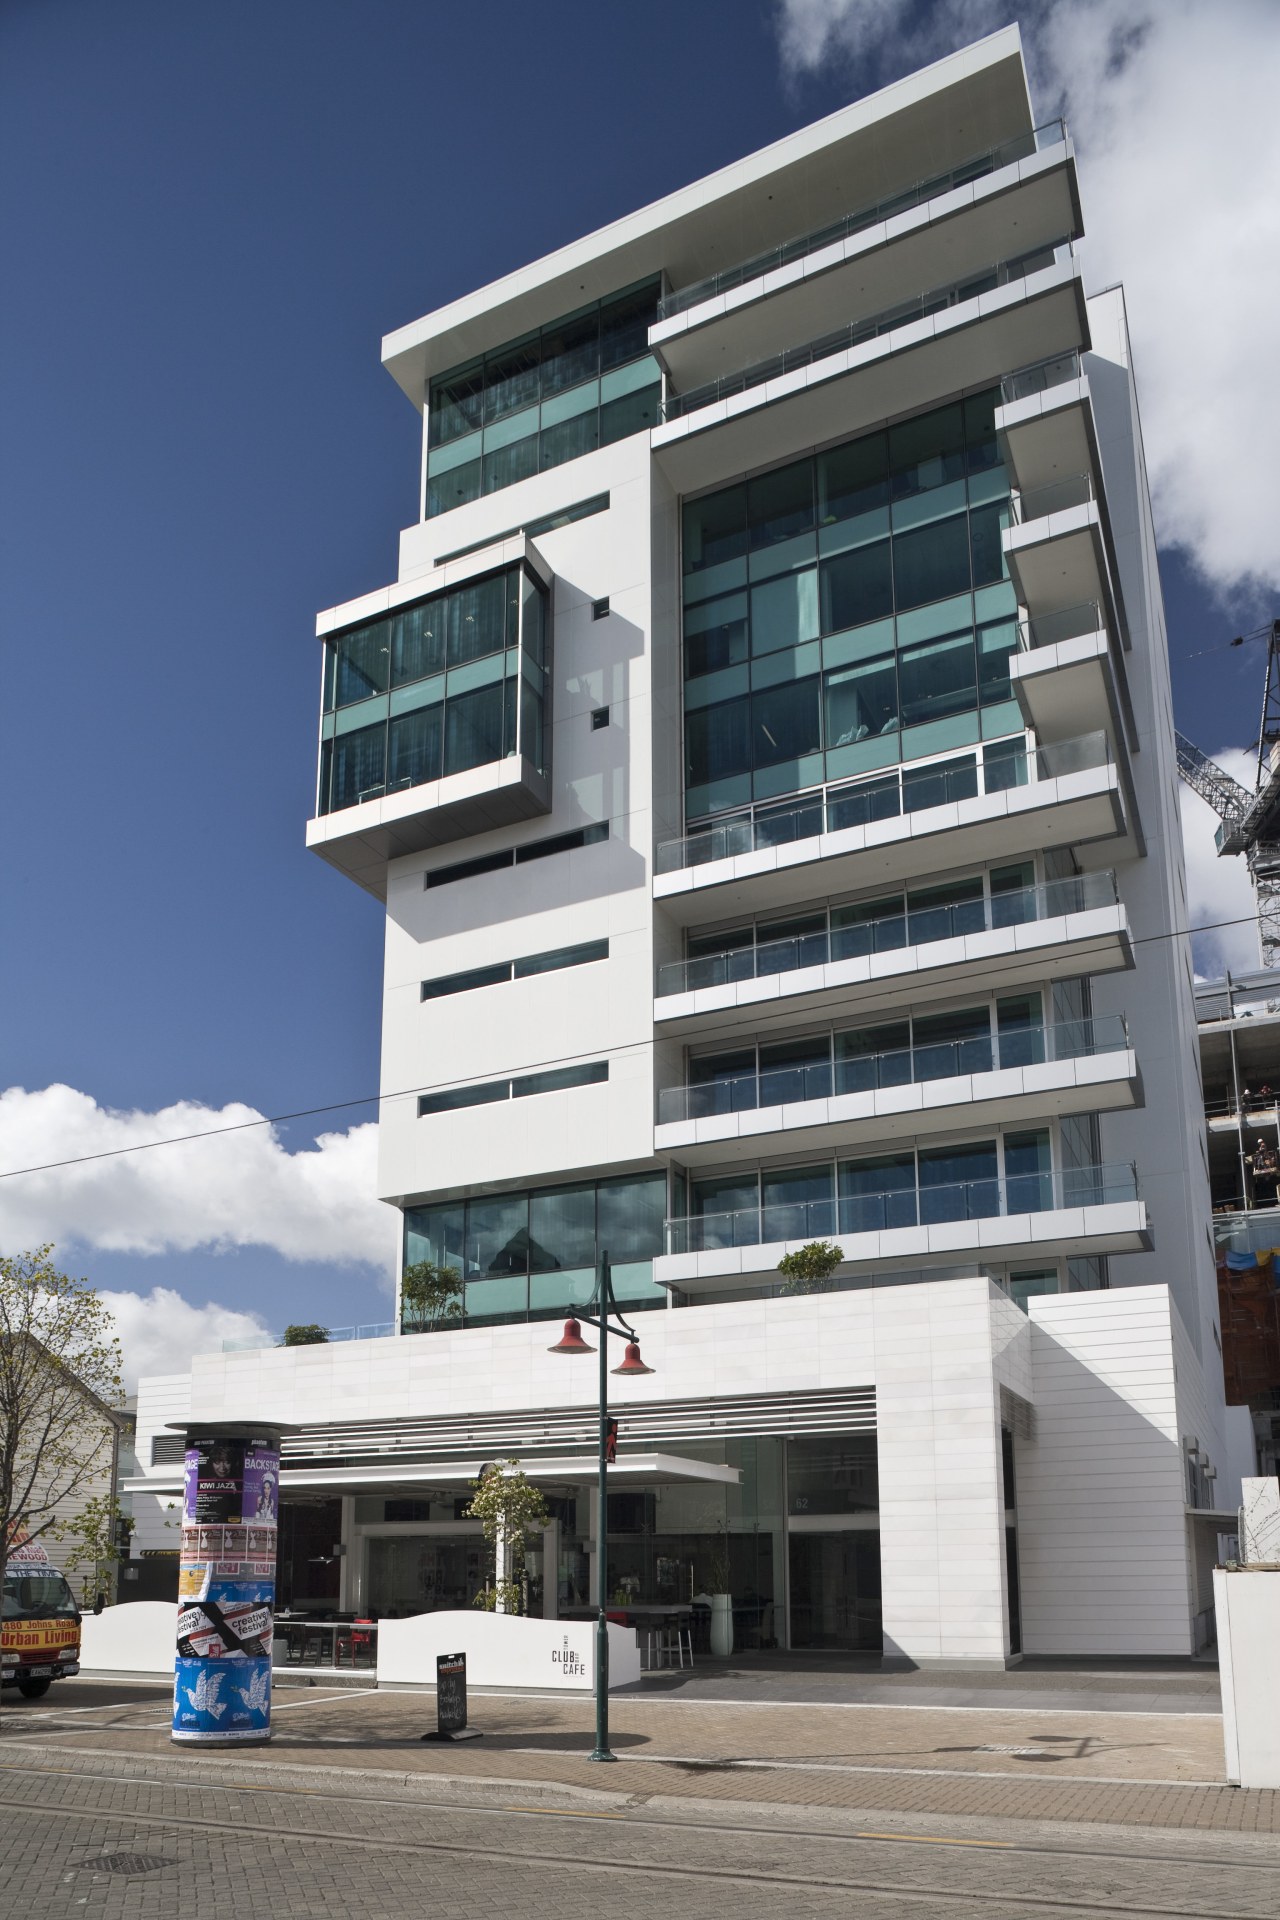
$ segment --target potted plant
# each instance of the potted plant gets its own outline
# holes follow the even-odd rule
[[[729,1588],[730,1578],[727,1529],[721,1527],[711,1555],[709,1569],[711,1606],[710,1646],[713,1657],[726,1658],[732,1653],[734,1644],[732,1598]]]
[[[813,1241],[784,1256],[778,1263],[778,1271],[783,1277],[782,1292],[788,1294],[804,1294],[825,1291],[844,1258],[843,1249],[835,1242]]]

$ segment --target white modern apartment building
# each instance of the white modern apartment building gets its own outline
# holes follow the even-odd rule
[[[1012,27],[403,328],[384,341],[383,363],[423,418],[421,498],[390,585],[324,613],[318,797],[307,845],[386,903],[380,1195],[403,1214],[403,1259],[453,1265],[463,1290],[452,1321],[346,1344],[196,1357],[190,1376],[142,1385],[139,1452],[168,1419],[256,1414],[299,1423],[285,1444],[286,1596],[387,1613],[467,1603],[481,1565],[477,1529],[460,1514],[480,1462],[514,1454],[549,1488],[555,1518],[535,1559],[535,1605],[555,1615],[593,1600],[595,1363],[547,1352],[605,1250],[653,1374],[616,1383],[620,1465],[608,1516],[612,1600],[676,1605],[710,1585],[712,1556],[726,1551],[740,1642],[882,1651],[886,1661],[1003,1663],[1026,1653],[1190,1655],[1205,1640],[1215,1539],[1234,1500],[1228,1453],[1164,623],[1122,291],[1087,291],[1075,153],[1062,123],[1038,124]],[[823,1290],[787,1292],[779,1258],[815,1238],[838,1242],[843,1262]],[[162,1496],[174,1473],[162,1441],[147,1484]]]

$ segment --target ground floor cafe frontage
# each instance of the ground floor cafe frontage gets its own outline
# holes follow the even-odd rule
[[[609,1613],[619,1623],[638,1629],[644,1649],[656,1646],[663,1628],[682,1627],[692,1656],[710,1652],[711,1597],[730,1595],[735,1651],[879,1652],[881,1643],[876,1435],[873,1431],[755,1436],[683,1444],[673,1452],[619,1453],[608,1494]],[[472,1607],[492,1572],[480,1523],[465,1516],[483,1460],[453,1458],[377,1470],[302,1465],[282,1472],[277,1599],[277,1664],[372,1666],[379,1621]],[[550,1523],[528,1537],[526,1611],[545,1620],[586,1620],[598,1605],[594,1549],[600,1520],[594,1457],[527,1450],[513,1457],[544,1493]]]

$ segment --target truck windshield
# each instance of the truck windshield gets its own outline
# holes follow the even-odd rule
[[[3,1619],[77,1617],[78,1610],[73,1596],[62,1574],[52,1569],[36,1568],[6,1569],[3,1593]]]

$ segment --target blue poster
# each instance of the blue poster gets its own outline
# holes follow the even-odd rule
[[[176,1662],[173,1726],[174,1737],[213,1736],[220,1739],[261,1739],[269,1732],[270,1716],[271,1663],[269,1658],[218,1660],[179,1657]]]

